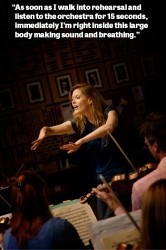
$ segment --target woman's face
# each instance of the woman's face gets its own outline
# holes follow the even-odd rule
[[[72,94],[72,100],[71,102],[74,109],[74,114],[81,114],[85,115],[89,113],[92,101],[84,95],[80,89],[75,89]]]

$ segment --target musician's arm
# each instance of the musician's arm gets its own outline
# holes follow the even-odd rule
[[[112,209],[115,214],[115,215],[119,215],[124,213],[125,212],[121,206],[119,204],[116,199],[112,196],[110,192],[106,192],[102,190],[100,191],[96,188],[92,188],[92,193],[96,195],[96,197],[100,199],[104,202]]]

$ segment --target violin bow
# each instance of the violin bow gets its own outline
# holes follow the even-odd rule
[[[109,184],[108,184],[103,176],[104,175],[99,175],[100,178],[103,183],[111,194],[112,196],[123,209],[126,214],[136,228],[139,232],[140,234],[140,230],[141,231],[139,226],[132,216],[131,215],[125,208],[118,198]]]
[[[125,152],[123,150],[119,144],[110,132],[107,130],[108,135],[109,135],[119,149],[129,163],[136,173],[137,172],[138,172],[130,160],[127,156]]]
[[[25,162],[24,162],[19,169],[15,175],[16,178],[18,175],[18,173],[19,175],[22,169],[25,165]]]

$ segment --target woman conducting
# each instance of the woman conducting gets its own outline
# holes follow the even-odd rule
[[[39,145],[46,137],[51,136],[59,135],[70,134],[74,133],[78,135],[78,140],[74,142],[70,142],[67,144],[60,147],[61,150],[66,150],[68,154],[73,153],[79,149],[82,145],[86,146],[93,160],[95,168],[96,174],[96,185],[100,184],[99,174],[102,174],[108,182],[110,181],[113,176],[124,173],[129,171],[129,164],[108,134],[108,130],[112,134],[117,141],[120,142],[121,136],[120,116],[117,109],[114,105],[106,106],[102,97],[99,93],[91,84],[82,83],[73,86],[70,91],[69,96],[73,109],[73,119],[64,122],[58,125],[52,126],[51,127],[45,126],[41,129],[38,138],[32,142],[31,150],[36,150]],[[97,201],[98,220],[102,219],[107,218],[113,215],[111,209],[102,201],[99,198]]]

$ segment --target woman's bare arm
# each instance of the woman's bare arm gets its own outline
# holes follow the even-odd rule
[[[61,124],[49,127],[48,126],[44,126],[40,131],[38,138],[34,141],[32,143],[31,150],[36,150],[41,142],[47,137],[57,135],[61,135],[70,133],[74,133],[74,130],[73,129],[70,121],[67,121]]]

